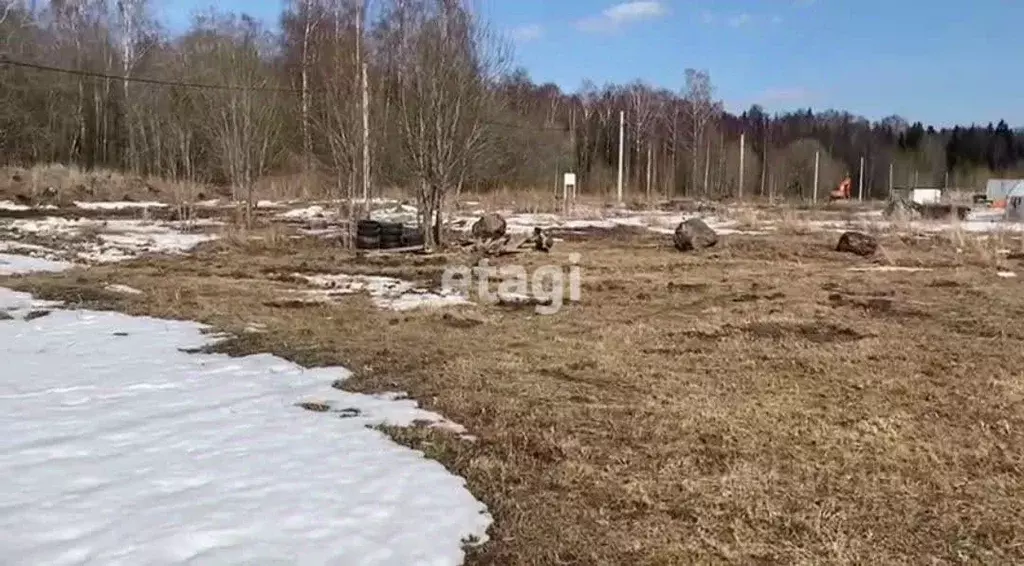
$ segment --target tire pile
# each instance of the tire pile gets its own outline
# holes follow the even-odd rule
[[[423,234],[419,229],[406,227],[403,223],[384,222],[369,220],[362,220],[357,223],[356,245],[357,249],[391,249],[423,245]]]

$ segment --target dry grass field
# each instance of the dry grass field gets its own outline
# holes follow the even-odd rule
[[[215,348],[233,356],[267,351],[307,366],[344,365],[357,374],[346,386],[363,391],[400,390],[469,429],[477,441],[462,440],[437,429],[390,429],[397,440],[420,449],[463,477],[496,518],[489,543],[472,551],[467,563],[548,566],[564,564],[1018,564],[1024,562],[1024,299],[1019,279],[997,276],[1000,270],[1024,269],[1024,263],[995,246],[1021,247],[1016,241],[882,236],[883,262],[833,252],[836,235],[791,228],[770,236],[727,236],[716,249],[696,254],[676,253],[666,236],[613,230],[558,244],[551,254],[528,253],[492,261],[566,265],[570,253],[581,254],[581,300],[548,317],[527,308],[480,306],[398,312],[379,310],[363,295],[320,306],[279,300],[296,285],[292,273],[368,273],[436,283],[445,265],[475,261],[470,255],[361,257],[309,238],[224,238],[182,258],[144,259],[58,274],[0,278],[5,286],[86,307],[204,322],[235,335]],[[135,296],[104,290],[113,283],[145,291]]]

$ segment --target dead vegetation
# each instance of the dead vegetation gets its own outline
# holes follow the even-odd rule
[[[521,254],[510,259],[531,269],[544,264],[567,265],[570,252],[582,254],[582,300],[549,317],[499,306],[401,312],[378,311],[365,297],[353,296],[335,304],[286,305],[275,300],[299,283],[279,273],[345,272],[382,274],[435,282],[446,263],[468,261],[464,256],[357,256],[310,239],[237,237],[206,245],[193,257],[145,260],[54,275],[8,278],[0,284],[81,305],[155,316],[199,320],[237,335],[216,348],[235,355],[268,351],[308,366],[342,364],[357,374],[346,386],[365,391],[400,389],[468,429],[479,439],[471,444],[434,428],[385,429],[399,441],[418,448],[464,477],[496,518],[489,543],[471,553],[468,564],[798,564],[1021,563],[1024,559],[1024,390],[1021,380],[1024,301],[1014,280],[996,277],[994,264],[977,261],[943,235],[925,239],[878,235],[889,265],[929,268],[923,271],[850,271],[879,264],[834,250],[836,234],[788,235],[773,238],[730,236],[701,254],[677,254],[667,235],[600,235],[560,244],[548,254]],[[110,293],[109,284],[124,284],[146,291],[143,295]]]

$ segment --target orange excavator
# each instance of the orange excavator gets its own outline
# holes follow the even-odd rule
[[[839,185],[838,187],[832,190],[829,196],[829,201],[844,200],[848,200],[851,198],[852,184],[852,179],[848,174]]]

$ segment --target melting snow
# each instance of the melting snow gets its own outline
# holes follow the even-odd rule
[[[339,296],[345,296],[366,292],[377,307],[384,309],[401,311],[424,307],[440,307],[469,304],[468,298],[458,292],[448,289],[442,289],[436,292],[417,287],[413,283],[390,277],[380,276],[337,274],[326,274],[316,275],[294,274],[320,289],[302,293],[314,301],[329,301]]]
[[[325,207],[321,205],[312,205],[307,207],[290,210],[276,215],[280,218],[290,220],[310,220],[324,218],[329,216],[333,216],[333,213],[329,213]]]
[[[75,258],[91,262],[110,262],[126,260],[147,253],[184,253],[201,243],[217,238],[213,233],[185,233],[180,230],[186,223],[176,223],[118,219],[114,220],[72,219],[46,217],[37,219],[16,219],[0,222],[0,229],[17,235],[30,234],[68,240],[66,246]],[[83,238],[88,233],[95,235],[93,239]],[[211,221],[192,225],[212,225]]]
[[[36,272],[56,272],[65,270],[71,266],[69,263],[21,255],[16,255],[0,253],[0,275],[9,275]]]
[[[13,202],[8,200],[0,200],[0,210],[17,211],[22,211],[29,210],[31,207]]]
[[[925,268],[902,266],[861,266],[857,267],[852,267],[848,268],[848,271],[859,272],[911,272],[930,271],[930,269]]]
[[[146,202],[124,201],[111,201],[105,202],[101,201],[95,202],[87,202],[75,201],[74,205],[79,208],[86,210],[120,210],[144,208],[164,208],[168,206],[166,203],[152,201]]]
[[[106,286],[105,290],[112,292],[125,294],[138,295],[143,294],[143,291],[126,285],[120,284],[112,284]]]
[[[464,481],[418,452],[400,446],[366,426],[381,423],[408,425],[417,420],[445,421],[398,394],[373,396],[336,391],[330,384],[351,374],[342,368],[306,369],[268,354],[243,357],[184,353],[180,349],[201,347],[209,341],[198,324],[88,311],[58,311],[26,321],[23,314],[39,305],[27,295],[0,288],[0,306],[16,318],[0,323],[0,346],[6,370],[0,373],[0,477],[5,485],[0,496],[0,547],[6,564],[51,564],[167,565],[189,563],[222,564],[460,564],[463,558],[461,540],[485,540],[490,518],[484,506],[466,490]],[[316,413],[294,406],[301,402],[315,401],[328,411]]]

